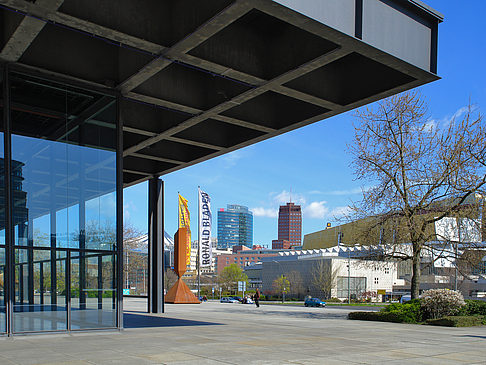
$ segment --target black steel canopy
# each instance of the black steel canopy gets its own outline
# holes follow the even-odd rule
[[[116,90],[121,94],[120,112],[124,133],[124,185],[128,186],[206,160],[437,79],[437,28],[443,17],[418,0],[236,0],[81,0],[0,0],[0,59],[42,74],[49,74],[100,88]],[[344,24],[352,24],[352,31],[344,29]]]

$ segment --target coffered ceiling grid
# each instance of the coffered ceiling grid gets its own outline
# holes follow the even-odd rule
[[[0,4],[8,9],[27,14],[2,48],[0,60],[23,63],[22,56],[43,30],[46,23],[73,30],[140,55],[137,69],[136,62],[130,62],[131,71],[122,79],[98,83],[100,87],[110,84],[121,92],[130,108],[137,103],[146,109],[152,108],[150,119],[162,113],[183,113],[183,117],[164,122],[166,118],[161,118],[161,123],[151,122],[152,128],[148,130],[144,112],[137,114],[121,111],[126,136],[124,152],[125,184],[131,185],[157,175],[162,175],[232,151],[385,97],[437,79],[436,75],[407,63],[367,44],[269,0],[235,0],[172,45],[160,44],[62,12],[63,0],[38,0],[34,3],[22,0],[0,0]],[[272,36],[254,30],[265,30],[266,21],[274,26],[268,32],[279,29],[282,33],[273,35],[278,46],[275,55],[258,48],[251,41],[260,37],[268,40]],[[177,73],[182,74],[181,89],[166,97],[160,95],[161,81],[178,86],[178,80],[172,80]],[[359,73],[372,72],[378,86],[369,92],[366,88],[369,78]],[[219,137],[210,142],[203,131],[210,126]],[[57,73],[56,67],[39,67],[30,60],[26,66]],[[276,56],[287,41],[288,60]],[[291,54],[293,46],[302,42],[302,54]],[[166,154],[167,146],[180,153],[181,159]],[[222,61],[214,50],[229,49]],[[255,64],[239,62],[238,56],[254,60]],[[354,86],[364,91],[354,97],[351,91]],[[380,72],[388,75],[388,82],[380,81]],[[265,62],[276,67],[255,68]],[[142,160],[147,160],[143,168],[137,168]],[[194,86],[194,90],[183,90],[188,85]],[[75,74],[60,73],[75,79]],[[230,47],[234,41],[235,56]],[[305,47],[306,42],[317,47]],[[268,58],[257,59],[260,54]],[[333,84],[335,89],[325,90]],[[221,143],[230,140],[235,143]]]

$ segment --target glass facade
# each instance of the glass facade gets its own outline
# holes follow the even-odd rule
[[[251,248],[253,244],[253,216],[251,211],[249,211],[247,207],[238,205],[227,205],[227,210],[221,209],[218,212],[218,248],[225,249],[237,245],[243,245]]]
[[[362,293],[366,291],[367,286],[366,277],[349,277],[349,294],[352,300],[360,297]],[[348,277],[337,277],[337,298],[344,298],[348,297]]]
[[[1,87],[5,92],[1,105],[10,109],[1,112],[2,121],[0,177],[0,333],[13,333],[108,328],[118,327],[117,259],[119,250],[117,243],[119,226],[117,193],[121,189],[117,184],[117,135],[119,131],[116,96],[28,74],[2,71],[2,80],[8,81],[8,87]],[[10,171],[9,184],[4,176]]]

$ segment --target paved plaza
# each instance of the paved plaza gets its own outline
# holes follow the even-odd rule
[[[486,364],[486,328],[450,328],[386,323],[351,321],[346,319],[348,308],[313,308],[273,305],[263,305],[259,308],[250,305],[210,302],[199,305],[166,305],[166,313],[162,315],[149,315],[145,313],[146,303],[144,299],[127,299],[125,303],[125,330],[27,336],[0,339],[0,364],[69,364],[73,365],[92,364],[334,364]]]

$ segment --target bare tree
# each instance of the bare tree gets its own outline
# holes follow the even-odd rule
[[[311,273],[312,283],[317,289],[323,292],[326,298],[330,298],[332,288],[335,287],[338,272],[338,268],[333,268],[331,260],[326,261],[321,259],[322,260],[316,260],[311,269]]]
[[[373,187],[363,191],[363,200],[353,207],[355,218],[365,218],[368,227],[362,230],[369,237],[361,237],[362,243],[376,243],[396,245],[392,252],[394,257],[404,260],[412,259],[411,295],[413,299],[419,296],[421,253],[428,242],[435,241],[434,224],[444,218],[460,214],[461,210],[485,185],[484,147],[486,143],[486,130],[483,118],[470,107],[466,108],[462,118],[454,118],[446,123],[436,122],[428,118],[425,100],[416,92],[410,92],[385,99],[374,106],[357,111],[358,122],[355,126],[355,139],[348,148],[353,156],[353,165],[357,179],[366,180]],[[397,248],[397,244],[409,243],[409,249]]]
[[[146,248],[141,240],[142,234],[139,230],[134,227],[129,223],[125,222],[123,229],[124,262],[125,285],[128,290],[131,285],[132,281],[137,282],[139,271],[144,279],[148,267],[148,259],[146,251]],[[147,293],[147,286],[148,280],[142,280],[142,290],[137,290],[143,293]]]
[[[164,277],[164,287],[167,293],[169,291],[176,282],[178,279],[178,277],[176,273],[171,269],[167,269],[165,272]]]
[[[289,282],[289,293],[292,295],[296,295],[297,297],[301,297],[304,292],[304,288],[302,276],[299,272],[294,270],[288,273],[287,274],[287,278]]]

